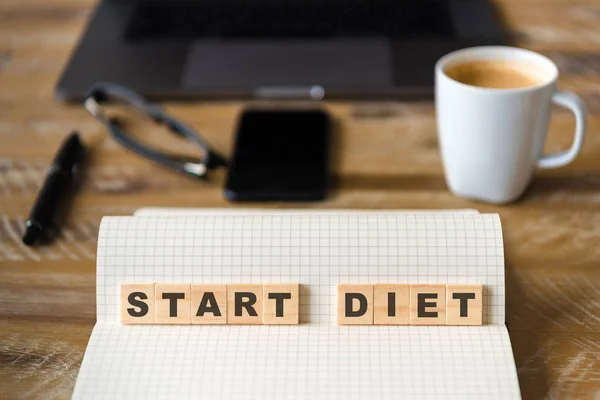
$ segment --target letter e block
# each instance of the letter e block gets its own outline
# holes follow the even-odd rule
[[[410,284],[410,325],[446,325],[446,284]]]
[[[482,285],[478,284],[468,285],[452,284],[448,284],[446,290],[446,325],[482,325],[482,313],[483,309],[482,305],[483,291]]]
[[[263,324],[282,324],[293,325],[299,323],[299,284],[263,284]]]
[[[120,290],[120,319],[122,324],[154,324],[155,318],[155,284],[122,284]]]
[[[409,325],[410,321],[410,290],[408,284],[376,284],[374,287],[374,324],[379,325]]]
[[[190,284],[155,284],[155,297],[156,301],[155,320],[156,324],[190,324],[190,307],[191,303]]]
[[[374,285],[366,284],[338,284],[338,295],[337,320],[339,325],[373,325],[373,301]]]
[[[227,307],[226,284],[191,284],[191,324],[227,324]]]
[[[233,284],[227,286],[227,324],[262,324],[263,300],[263,285],[259,284]]]

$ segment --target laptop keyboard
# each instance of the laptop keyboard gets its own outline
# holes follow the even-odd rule
[[[304,0],[199,0],[185,3],[161,2],[139,3],[125,31],[125,37],[132,41],[180,38],[190,39],[203,37],[226,38],[301,38],[386,36],[392,38],[402,38],[430,36],[450,36],[453,32],[452,21],[446,0]]]

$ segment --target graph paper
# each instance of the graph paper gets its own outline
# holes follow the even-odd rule
[[[106,217],[101,224],[98,248],[97,275],[97,322],[85,355],[73,397],[82,399],[111,398],[145,399],[149,398],[280,399],[521,398],[509,337],[504,322],[504,260],[500,221],[497,215],[461,214],[360,214],[254,213],[250,215],[198,215],[159,217]],[[119,288],[121,283],[300,283],[300,326],[198,326],[126,326],[119,323]],[[483,326],[337,326],[336,321],[336,287],[338,283],[478,283],[484,285]]]

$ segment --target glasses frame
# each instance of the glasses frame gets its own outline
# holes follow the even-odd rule
[[[149,102],[139,94],[128,88],[109,82],[101,82],[93,85],[88,91],[84,99],[84,108],[101,123],[105,126],[115,140],[121,145],[131,151],[153,162],[169,169],[192,177],[206,179],[209,170],[227,166],[227,160],[211,149],[208,143],[197,133],[182,122],[169,115],[157,106]],[[114,102],[122,103],[138,111],[157,123],[165,126],[175,135],[191,142],[200,148],[204,155],[198,159],[170,154],[161,151],[144,144],[136,140],[122,129],[122,124],[115,118],[109,118],[101,104]]]

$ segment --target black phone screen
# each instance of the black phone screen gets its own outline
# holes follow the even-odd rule
[[[293,111],[285,110],[250,110],[243,113],[240,119],[233,156],[229,169],[225,192],[227,198],[236,201],[301,201],[320,200],[325,198],[328,184],[328,159],[330,128],[329,118],[325,112],[318,110]]]

